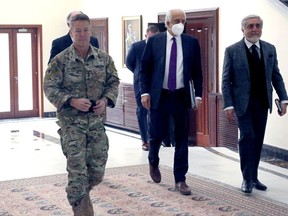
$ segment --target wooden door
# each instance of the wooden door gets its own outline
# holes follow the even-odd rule
[[[0,46],[1,48],[0,53],[1,57],[0,61],[1,69],[0,92],[1,101],[0,106],[0,119],[8,118],[34,117],[39,116],[39,84],[38,47],[38,32],[37,28],[29,27],[0,27]]]
[[[107,53],[109,53],[108,46],[108,18],[93,18],[95,19],[90,19],[91,21],[92,32],[92,36],[96,37],[98,39],[99,47],[99,48]]]

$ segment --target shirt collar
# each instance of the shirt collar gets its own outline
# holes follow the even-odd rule
[[[177,36],[174,36],[169,33],[169,31],[167,31],[167,41],[170,41],[173,37],[177,40],[175,41],[180,41],[181,35]]]
[[[244,40],[245,43],[248,48],[249,50],[253,44],[254,45],[253,43],[249,42],[245,37]],[[255,44],[260,50],[260,44],[259,39]]]
[[[82,59],[82,57],[80,57],[76,51],[76,50],[73,45],[72,43],[70,47],[72,50],[72,57],[74,60],[75,62],[76,60],[77,59]],[[89,46],[90,46],[87,56],[86,60],[87,59],[90,58],[92,55],[95,59],[97,54],[92,47],[91,43]]]

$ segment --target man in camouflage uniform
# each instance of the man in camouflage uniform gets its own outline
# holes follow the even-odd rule
[[[47,98],[57,109],[58,124],[60,128],[58,132],[61,139],[62,150],[67,159],[68,183],[66,189],[68,201],[72,207],[75,216],[93,216],[94,212],[89,195],[91,189],[102,181],[108,156],[108,151],[109,145],[104,126],[106,106],[114,107],[118,94],[119,78],[113,60],[109,55],[98,49],[90,45],[90,20],[88,16],[84,14],[78,14],[72,18],[70,28],[70,34],[73,40],[73,44],[55,57],[49,64],[44,79],[44,91]]]

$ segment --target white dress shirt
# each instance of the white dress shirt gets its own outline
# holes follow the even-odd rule
[[[175,37],[177,45],[177,57],[176,76],[176,89],[179,89],[184,87],[183,64],[183,53],[182,46],[181,35]],[[173,40],[172,41],[173,36],[167,31],[167,35],[166,52],[166,58],[165,73],[163,82],[163,86],[161,86],[165,89],[168,89],[168,83],[169,67],[171,51],[172,44]]]

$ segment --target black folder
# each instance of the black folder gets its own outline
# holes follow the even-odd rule
[[[278,113],[281,113],[282,111],[281,104],[279,99],[275,99],[275,105],[276,103]]]
[[[190,91],[191,103],[191,107],[192,109],[196,109],[197,108],[196,103],[195,93],[194,84],[192,80],[190,80],[189,83]]]

